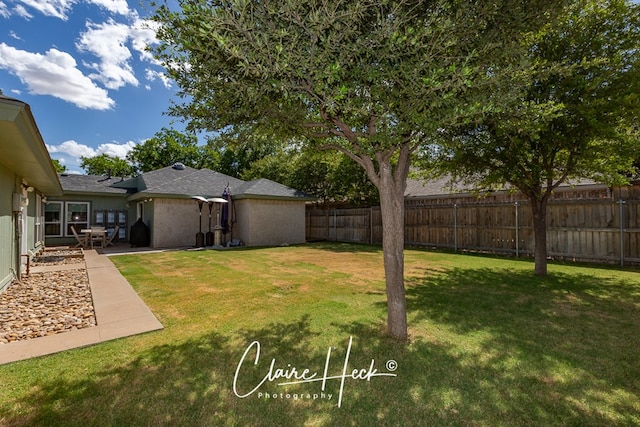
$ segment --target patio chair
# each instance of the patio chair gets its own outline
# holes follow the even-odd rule
[[[104,243],[104,247],[108,247],[109,245],[113,245],[112,241],[113,241],[116,236],[118,235],[120,227],[119,225],[116,225],[112,233],[107,237],[105,242]]]
[[[102,248],[106,247],[105,241],[106,237],[105,227],[96,226],[92,226],[91,229],[91,247],[93,248],[95,244],[95,243],[99,243]]]
[[[70,228],[75,238],[78,243],[75,247],[80,247],[84,248],[86,245],[86,236],[84,235],[80,235],[78,234],[73,226],[70,227]]]

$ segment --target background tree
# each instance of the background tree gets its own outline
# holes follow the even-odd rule
[[[91,157],[81,157],[81,162],[80,166],[85,170],[88,175],[105,175],[117,177],[128,177],[133,175],[134,169],[130,163],[123,159],[103,153],[99,155]]]
[[[210,168],[233,177],[244,179],[243,175],[251,168],[254,163],[263,158],[277,153],[285,146],[285,142],[276,135],[266,133],[254,132],[250,132],[250,129],[242,126],[233,128],[233,132],[217,133],[209,137],[206,144],[208,150],[217,154],[217,161],[214,167]]]
[[[499,105],[500,98],[492,105],[485,104],[480,95],[497,76],[492,70],[514,55],[519,32],[524,26],[537,24],[547,7],[561,2],[504,0],[493,2],[469,2],[452,0],[408,1],[368,0],[347,1],[333,0],[179,0],[180,11],[172,11],[166,4],[158,8],[153,18],[160,24],[158,36],[161,41],[155,52],[179,87],[184,103],[172,105],[170,113],[187,119],[191,129],[219,132],[241,125],[253,129],[266,128],[285,136],[305,136],[313,148],[338,150],[362,167],[379,192],[383,227],[383,246],[387,301],[387,330],[391,336],[403,340],[407,338],[406,306],[404,284],[404,193],[412,155],[420,146],[430,143],[432,132]]]
[[[446,150],[441,152],[441,170],[482,189],[502,188],[506,183],[516,188],[529,199],[532,208],[535,243],[535,275],[547,275],[546,211],[549,199],[556,187],[572,178],[590,178],[613,185],[626,182],[632,169],[632,163],[640,151],[640,140],[634,131],[640,110],[640,6],[624,0],[584,0],[572,2],[560,19],[549,23],[526,39],[528,70],[514,74],[510,90],[521,95],[511,109],[486,115],[480,123],[468,126],[450,140]]]
[[[55,169],[57,173],[63,173],[67,171],[67,167],[61,163],[58,159],[52,159],[52,162]]]
[[[242,174],[241,179],[248,180],[263,178],[267,178],[299,190],[319,198],[320,204],[347,204],[351,206],[371,206],[379,204],[377,189],[368,179],[363,169],[341,153],[334,151],[317,151],[294,146],[287,148],[282,148],[276,153],[264,157],[252,163],[248,169]]]
[[[198,138],[194,133],[190,132],[183,133],[172,129],[163,128],[151,138],[135,146],[127,155],[127,159],[133,166],[137,172],[141,173],[159,169],[173,164],[179,162],[191,167],[199,169],[203,167],[208,167],[213,166],[213,170],[217,164],[216,153],[205,146],[198,146]]]

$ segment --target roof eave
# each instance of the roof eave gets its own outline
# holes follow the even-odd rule
[[[21,101],[1,96],[0,101],[0,150],[3,154],[1,161],[11,170],[22,177],[31,186],[48,196],[57,196],[62,195],[62,187],[48,151],[30,109],[29,105]]]

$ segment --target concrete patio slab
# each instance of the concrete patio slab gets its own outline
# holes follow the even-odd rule
[[[96,318],[97,326],[33,339],[13,342],[6,344],[0,344],[0,365],[16,361],[55,353],[67,350],[96,344],[106,341],[162,329],[163,327],[146,305],[116,268],[109,258],[103,254],[99,254],[96,250],[85,250],[84,255],[93,301]],[[68,268],[63,265],[59,268]]]

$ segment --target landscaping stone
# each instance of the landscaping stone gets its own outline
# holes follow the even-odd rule
[[[92,298],[86,269],[82,263],[82,268],[38,273],[33,273],[19,281],[14,281],[0,296],[0,344],[55,334],[88,327],[96,326],[96,321]]]

